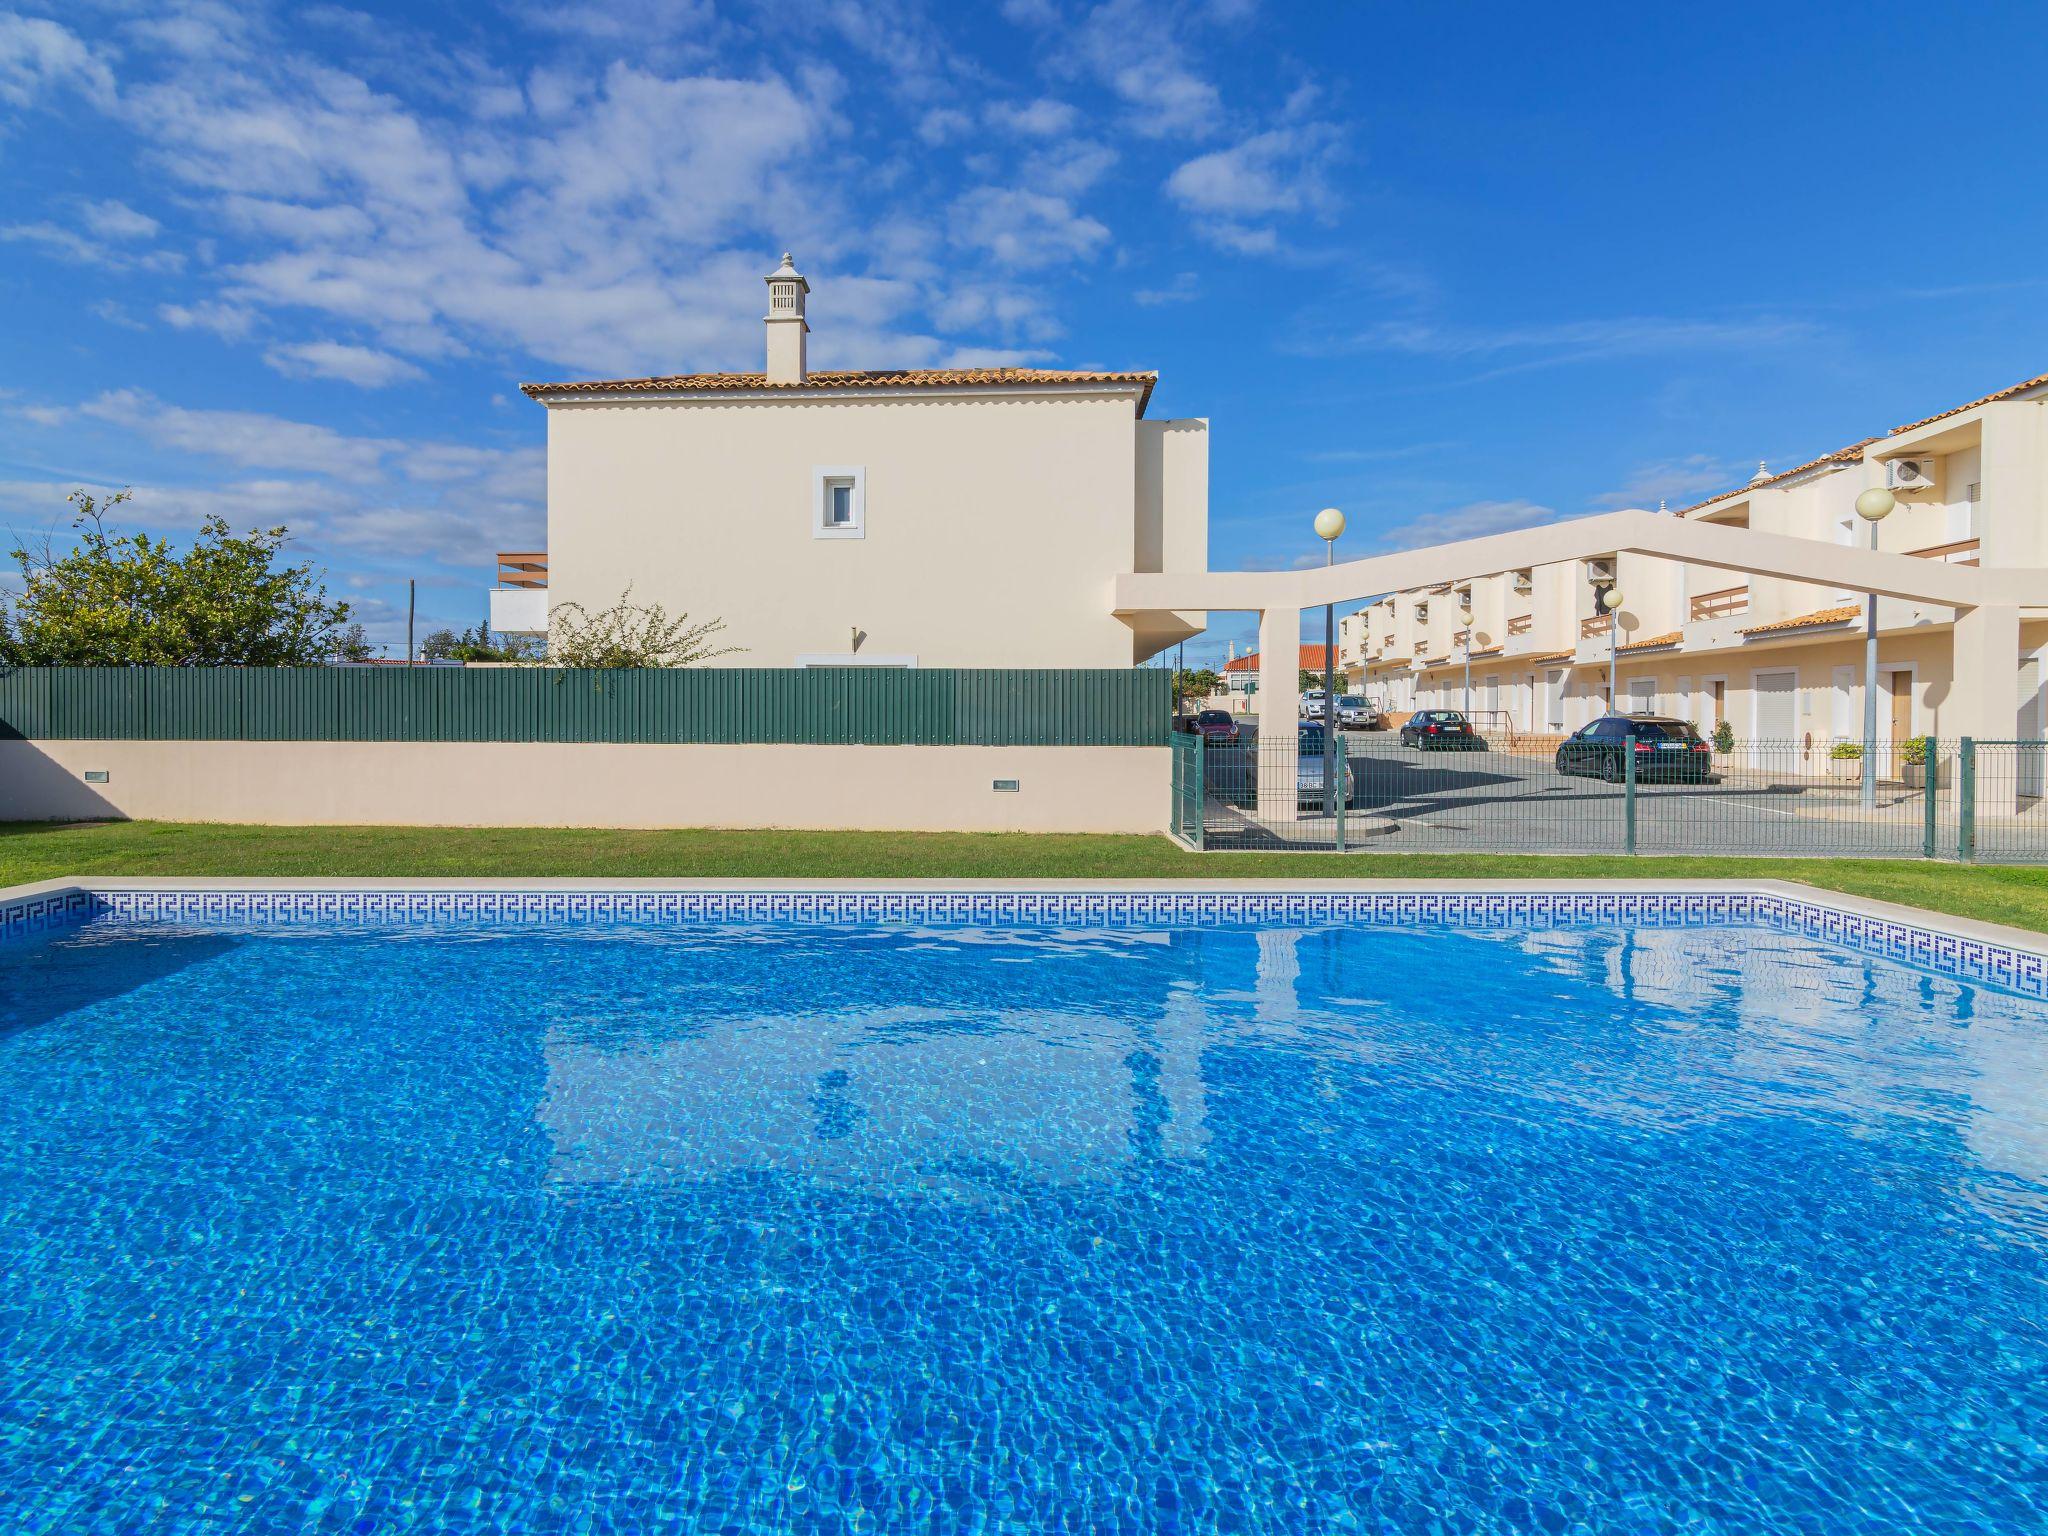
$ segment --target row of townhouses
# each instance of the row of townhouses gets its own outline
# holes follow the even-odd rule
[[[1574,729],[1610,709],[1679,715],[1709,730],[1725,721],[1741,739],[1819,746],[1861,736],[1865,603],[1857,593],[1624,553],[1613,559],[1534,567],[1386,595],[1340,620],[1340,665],[1349,686],[1395,710],[1468,707],[1497,729],[1545,736]],[[1929,560],[1990,567],[2048,567],[2048,375],[2032,379],[1776,474],[1760,469],[1748,484],[1670,515],[1805,539],[1868,547],[1869,526],[1854,510],[1859,493],[1877,485],[1894,492],[1896,509],[1877,525],[1877,548]],[[1878,604],[1880,731],[1897,740],[1944,732],[1954,610],[1884,598]],[[2041,735],[2042,652],[2048,645],[2048,617],[2023,614],[2019,735]],[[1605,593],[1619,600],[1610,617]]]

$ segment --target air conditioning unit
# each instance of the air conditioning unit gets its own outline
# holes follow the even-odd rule
[[[1919,458],[1903,458],[1886,461],[1886,486],[1896,492],[1933,490],[1938,473],[1938,459],[1931,457]]]
[[[1585,574],[1588,582],[1595,585],[1609,584],[1615,580],[1615,570],[1616,562],[1614,557],[1588,558],[1584,563]]]

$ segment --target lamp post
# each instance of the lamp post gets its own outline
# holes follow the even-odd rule
[[[1471,697],[1471,665],[1473,610],[1468,601],[1460,606],[1459,616],[1464,635],[1464,685],[1463,712],[1468,722],[1472,720]]]
[[[1865,615],[1866,629],[1861,794],[1861,805],[1866,812],[1875,810],[1876,800],[1877,661],[1878,657],[1877,614],[1878,599],[1875,592],[1866,593]],[[1882,487],[1873,487],[1860,493],[1854,504],[1856,513],[1869,524],[1871,551],[1878,549],[1878,524],[1895,509],[1896,499],[1891,491]]]
[[[1617,671],[1618,667],[1618,612],[1623,599],[1618,585],[1610,585],[1599,594],[1599,603],[1609,618],[1610,647],[1609,706],[1610,713],[1620,714]]]
[[[1334,815],[1341,792],[1336,785],[1336,734],[1337,728],[1334,684],[1335,646],[1334,607],[1333,602],[1325,607],[1324,706],[1324,797],[1329,814]],[[1327,507],[1318,513],[1314,521],[1315,532],[1326,542],[1326,568],[1334,563],[1334,544],[1344,531],[1346,520],[1342,511]]]

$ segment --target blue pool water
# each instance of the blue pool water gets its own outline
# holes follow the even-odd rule
[[[747,927],[127,928],[104,920],[0,950],[0,1532],[1811,1532],[2032,1532],[2048,1529],[2048,1029],[2041,1005],[1777,933],[1739,929],[1006,931]]]

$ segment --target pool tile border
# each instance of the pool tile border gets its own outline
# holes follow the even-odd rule
[[[1937,915],[1903,917],[1780,887],[1727,886],[1668,890],[1559,888],[1450,890],[1185,888],[729,887],[580,886],[545,888],[530,882],[495,886],[467,883],[370,886],[56,884],[0,895],[0,938],[25,935],[105,916],[123,921],[205,925],[300,922],[430,925],[441,921],[875,924],[1093,927],[1365,924],[1373,926],[1449,925],[1481,929],[1622,923],[1657,927],[1746,922],[2038,998],[2048,998],[2048,940],[2038,948],[1947,928]]]

